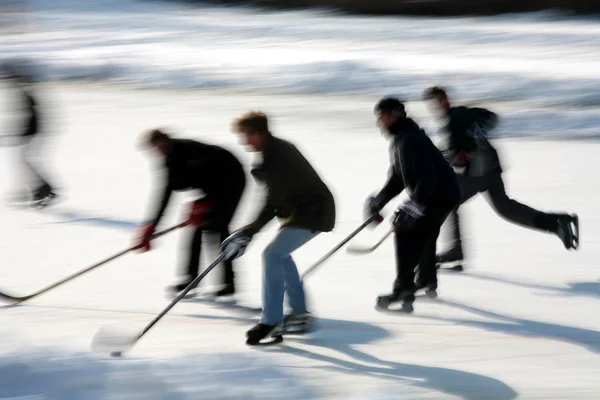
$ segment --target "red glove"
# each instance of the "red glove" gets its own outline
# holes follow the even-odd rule
[[[467,165],[471,158],[470,157],[467,153],[463,151],[456,155],[456,156],[452,161],[452,166],[457,167],[464,167]]]
[[[208,222],[208,218],[212,208],[212,203],[202,200],[197,200],[192,203],[191,208],[188,224],[189,224],[196,228],[203,226]]]
[[[141,233],[139,243],[136,249],[138,249],[142,252],[146,252],[151,250],[151,246],[150,243],[151,239],[156,227],[156,223],[152,222],[144,225],[141,229]]]

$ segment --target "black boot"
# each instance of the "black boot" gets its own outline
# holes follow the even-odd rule
[[[436,255],[436,264],[442,264],[456,262],[463,260],[463,253],[461,247],[456,247]]]
[[[425,291],[425,295],[430,298],[437,298],[437,283],[431,284],[422,284],[418,282],[416,284],[417,288],[417,292],[419,290],[423,290]]]
[[[260,342],[264,339],[270,337],[278,327],[278,325],[269,325],[260,323],[248,331],[247,331],[246,335],[247,337],[246,344],[251,345],[261,345],[277,343],[281,342],[283,339],[281,335],[273,336],[273,340],[270,342]]]
[[[570,215],[566,214],[557,214],[557,222],[558,226],[556,232],[557,236],[560,238],[564,245],[567,250],[574,249],[578,249],[579,245],[579,223],[578,216],[575,214]]]
[[[306,312],[301,314],[290,314],[284,318],[283,329],[286,334],[304,334],[313,331],[313,323],[314,319],[310,313]]]
[[[387,309],[392,303],[402,302],[402,307],[399,311],[408,313],[412,313],[414,309],[413,307],[413,303],[415,299],[415,290],[403,290],[401,291],[395,291],[391,294],[378,296],[376,302],[376,308],[381,309]]]
[[[223,288],[214,293],[215,296],[217,297],[230,296],[235,294],[235,288],[233,284],[228,284]]]
[[[195,278],[186,278],[185,280],[178,284],[172,285],[168,287],[168,290],[174,294],[178,294],[184,290],[191,284],[194,279]],[[197,287],[197,285],[192,288],[193,289]]]

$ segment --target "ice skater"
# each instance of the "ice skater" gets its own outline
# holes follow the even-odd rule
[[[252,169],[252,175],[260,182],[266,185],[267,195],[265,204],[254,222],[242,228],[222,243],[222,249],[228,258],[236,258],[243,254],[252,237],[274,218],[278,217],[284,219],[274,239],[263,251],[263,311],[258,324],[247,332],[247,344],[253,345],[262,344],[261,340],[275,335],[276,340],[281,340],[281,336],[274,333],[292,324],[299,328],[311,323],[311,317],[307,310],[304,289],[295,263],[291,255],[296,250],[323,232],[332,231],[335,223],[335,204],[333,195],[311,165],[294,145],[272,135],[269,129],[267,116],[261,112],[250,112],[237,118],[234,123],[234,129],[243,139],[250,151],[262,153],[262,163]],[[285,317],[283,311],[284,293],[287,293],[291,314]]]
[[[424,91],[423,99],[429,102],[433,113],[446,118],[448,122],[443,131],[448,135],[448,159],[453,167],[465,169],[463,173],[458,175],[463,194],[461,204],[478,193],[484,193],[489,203],[500,216],[513,223],[532,229],[557,235],[567,250],[579,248],[579,223],[577,214],[555,213],[547,213],[539,211],[513,200],[507,196],[502,176],[502,167],[496,150],[487,138],[487,133],[497,126],[497,117],[495,113],[482,108],[452,107],[446,91],[439,87],[430,87]],[[448,217],[452,235],[450,248],[436,257],[437,264],[460,262],[464,259],[458,211],[458,206]],[[458,269],[463,269],[459,264]]]
[[[397,275],[391,294],[377,297],[377,307],[386,308],[393,303],[402,301],[402,312],[412,312],[415,293],[418,289],[424,289],[432,296],[436,296],[437,276],[435,263],[436,241],[440,232],[440,227],[450,211],[458,205],[461,197],[459,183],[453,170],[423,130],[406,114],[404,105],[397,98],[384,98],[377,103],[375,110],[378,125],[383,133],[390,141],[391,165],[387,182],[377,195],[368,198],[365,205],[366,217],[378,213],[387,203],[406,189],[408,193],[405,200],[397,208],[394,215],[395,241]],[[418,275],[415,282],[415,270],[418,265]]]
[[[198,276],[203,236],[204,232],[220,235],[217,245],[230,236],[229,227],[245,188],[246,182],[245,173],[241,164],[233,154],[223,148],[187,139],[176,139],[159,129],[154,129],[146,133],[143,140],[164,159],[164,164],[167,174],[165,185],[150,222],[143,227],[139,244],[142,250],[147,251],[151,249],[150,240],[165,211],[173,191],[181,191],[191,189],[201,190],[204,195],[192,203],[190,215],[190,222],[194,229],[184,270],[184,279],[168,289],[175,293],[181,292]],[[224,262],[223,288],[216,292],[215,296],[226,296],[235,294],[234,270],[230,259]]]
[[[21,162],[24,175],[30,177],[29,184],[29,193],[19,193],[16,201],[30,204],[35,207],[46,207],[56,196],[53,186],[49,182],[47,178],[35,160],[41,154],[41,137],[42,133],[40,119],[39,105],[34,94],[33,85],[30,74],[26,72],[24,66],[13,63],[7,63],[2,66],[2,72],[8,82],[12,84],[17,93],[18,103],[22,105],[23,124],[15,135],[21,148]]]

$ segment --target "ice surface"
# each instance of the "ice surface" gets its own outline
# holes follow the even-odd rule
[[[600,256],[600,195],[594,162],[600,149],[596,141],[550,141],[512,138],[496,141],[507,168],[505,175],[509,195],[541,209],[578,212],[582,223],[582,246],[579,253],[566,252],[557,238],[519,228],[498,218],[481,197],[466,205],[465,239],[469,258],[465,274],[440,274],[439,301],[417,300],[414,316],[377,313],[373,308],[376,295],[390,290],[394,272],[392,241],[385,242],[375,253],[362,257],[341,252],[306,280],[311,309],[319,318],[320,330],[309,337],[287,339],[282,346],[265,349],[246,348],[244,332],[257,321],[260,302],[260,253],[276,229],[275,223],[257,237],[236,267],[240,292],[237,305],[222,305],[200,299],[181,302],[122,359],[111,359],[90,349],[92,338],[102,327],[115,325],[136,333],[171,301],[164,296],[164,287],[173,281],[187,232],[182,231],[160,238],[154,251],[142,255],[130,254],[30,302],[0,309],[4,363],[10,366],[1,374],[0,397],[30,396],[57,398],[67,391],[75,398],[149,398],[212,398],[275,397],[331,399],[413,398],[418,399],[595,399],[599,394],[600,340],[600,270],[596,261]],[[278,96],[209,94],[190,91],[129,91],[104,87],[59,85],[45,88],[46,97],[55,101],[48,111],[58,122],[45,159],[57,179],[64,200],[41,213],[2,206],[0,288],[24,295],[131,245],[134,227],[147,216],[153,164],[135,146],[140,130],[165,124],[181,135],[227,146],[248,166],[252,160],[229,131],[229,120],[240,111],[261,107],[273,116],[273,131],[298,144],[332,188],[339,208],[336,232],[320,236],[294,255],[302,271],[361,223],[363,199],[384,181],[387,167],[387,145],[373,125],[372,99],[311,96]],[[5,194],[16,187],[14,148],[0,148],[0,180]],[[260,190],[251,182],[234,227],[252,218]],[[181,217],[185,196],[176,196],[164,223],[167,227]],[[385,227],[357,236],[357,242],[373,243],[386,231]],[[207,277],[209,285],[219,282],[219,270]]]
[[[413,316],[377,313],[373,308],[375,296],[390,290],[394,272],[392,241],[387,241],[372,255],[358,256],[340,252],[306,281],[311,310],[318,318],[320,330],[308,337],[287,339],[282,346],[265,349],[246,348],[244,332],[257,321],[260,302],[260,252],[277,228],[273,225],[257,237],[236,267],[240,292],[237,305],[223,305],[201,299],[187,300],[178,305],[121,360],[89,349],[93,336],[104,327],[115,326],[127,332],[138,332],[169,303],[163,288],[173,280],[189,232],[182,230],[159,239],[152,253],[130,254],[23,305],[0,307],[0,399],[216,399],[220,398],[361,399],[597,399],[600,392],[600,268],[600,194],[595,161],[600,150],[598,106],[598,22],[549,14],[470,19],[376,18],[339,17],[322,12],[265,12],[242,8],[197,8],[157,2],[34,0],[21,35],[0,33],[0,57],[33,57],[43,77],[61,80],[80,78],[171,90],[139,90],[82,83],[48,83],[40,87],[48,135],[42,161],[57,184],[61,202],[41,212],[1,205],[0,210],[0,289],[25,295],[131,246],[135,228],[147,218],[155,163],[136,148],[140,131],[162,125],[180,135],[226,146],[248,166],[252,160],[229,131],[230,118],[249,109],[263,109],[271,115],[274,132],[295,142],[332,187],[338,206],[337,229],[314,240],[294,255],[302,271],[361,223],[363,199],[383,183],[388,163],[387,145],[374,127],[372,108],[378,95],[396,92],[414,100],[429,83],[450,83],[460,100],[482,100],[502,117],[498,136],[520,136],[497,140],[509,195],[542,210],[578,212],[583,227],[581,252],[566,252],[557,238],[525,230],[499,219],[481,197],[465,205],[466,273],[440,275],[440,300],[417,300]],[[19,147],[0,147],[0,196],[5,197],[23,187],[18,173]],[[0,133],[14,133],[15,104],[4,84],[0,89]],[[251,182],[233,227],[249,220],[260,199],[260,190]],[[420,102],[408,102],[408,111],[432,133],[437,127]],[[163,225],[179,221],[187,195],[177,195]],[[385,227],[359,235],[355,242],[372,244],[386,231]],[[209,275],[203,289],[221,280],[218,271]],[[531,140],[528,136],[557,138],[561,141]]]

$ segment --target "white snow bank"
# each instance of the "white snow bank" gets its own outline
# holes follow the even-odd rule
[[[145,87],[185,87],[293,93],[352,93],[374,95],[397,93],[412,99],[417,99],[425,86],[440,82],[454,86],[462,99],[531,100],[538,102],[584,106],[600,106],[600,24],[594,21],[549,19],[545,15],[486,18],[433,19],[417,18],[374,18],[339,16],[320,12],[266,12],[243,8],[201,8],[172,3],[99,0],[90,4],[67,0],[47,1],[33,0],[21,35],[0,35],[0,57],[27,57],[35,60],[41,78],[54,80],[81,79],[127,83]]]

